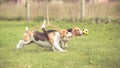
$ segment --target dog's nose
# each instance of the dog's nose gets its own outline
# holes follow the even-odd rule
[[[83,31],[81,29],[80,32],[81,36],[83,33]]]

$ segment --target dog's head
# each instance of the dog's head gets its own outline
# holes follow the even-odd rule
[[[78,27],[74,27],[76,28],[69,29],[67,30],[73,34],[73,36],[81,36],[83,34],[82,30]]]
[[[60,37],[65,40],[66,39],[71,38],[73,36],[72,33],[67,31],[68,30],[63,29],[59,31],[60,33]]]

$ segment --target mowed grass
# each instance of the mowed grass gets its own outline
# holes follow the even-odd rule
[[[23,35],[25,31],[25,26],[27,26],[30,28],[28,29],[33,29],[37,26],[41,25],[43,23],[41,22],[34,22],[16,21],[0,21],[0,68],[120,68],[120,25],[112,23],[104,24],[103,23],[97,24],[91,22],[83,23],[75,23],[57,22],[50,22],[55,26],[53,27],[47,27],[47,29],[65,29],[75,27],[85,28],[89,29],[89,35],[85,36],[75,37],[71,39],[68,43],[68,49],[67,47],[68,52],[64,53],[57,52],[53,52],[51,49],[47,48],[41,47],[35,44],[31,44],[27,46],[24,46],[21,50],[17,50],[16,47],[17,44],[19,40],[23,38]],[[38,30],[42,31],[39,29],[38,29]]]

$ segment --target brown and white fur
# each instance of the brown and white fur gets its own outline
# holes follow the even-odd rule
[[[66,40],[65,39],[65,38],[73,36],[72,35],[72,34],[66,30],[59,30],[61,31],[51,30],[44,32],[46,33],[37,31],[32,31],[28,30],[27,26],[26,29],[23,39],[24,40],[20,40],[16,47],[18,49],[22,48],[22,47],[31,43],[35,43],[39,45],[41,45],[45,47],[49,47],[53,49],[55,52],[56,50],[56,49],[61,52],[66,52],[66,50],[63,50],[59,45],[59,41],[62,39]]]
[[[76,28],[71,28],[66,30],[71,33],[73,36],[74,37],[75,36],[79,36],[83,35],[83,34],[82,30],[78,27],[74,27]],[[62,48],[66,48],[67,46],[67,42],[72,38],[70,37],[63,39],[60,40],[59,44],[63,45],[62,46]],[[44,28],[45,30],[45,26],[46,20],[44,20],[44,23],[42,25],[42,31],[45,32],[43,29]]]
[[[82,30],[78,27],[73,28],[67,29],[68,33],[69,32],[74,36],[72,37],[78,36],[82,36],[83,34]],[[64,40],[63,38],[61,42],[63,48],[67,48],[68,47],[67,43],[70,39],[71,38],[67,39]]]

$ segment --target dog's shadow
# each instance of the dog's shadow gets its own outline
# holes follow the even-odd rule
[[[48,52],[53,52],[55,51],[51,48],[48,48],[43,46],[32,44],[31,44],[27,46],[23,46],[23,48],[19,49],[13,48],[12,50],[15,52],[23,52],[26,53],[24,52],[29,53],[35,53]],[[65,49],[67,48],[62,48],[62,47],[60,48]]]
[[[21,52],[25,52],[29,53],[27,52],[31,53],[35,53],[48,52],[53,52],[53,49],[52,48],[48,48],[40,46],[29,46],[31,47],[27,46],[29,47],[26,46],[20,49],[18,49],[14,48],[13,51]]]

